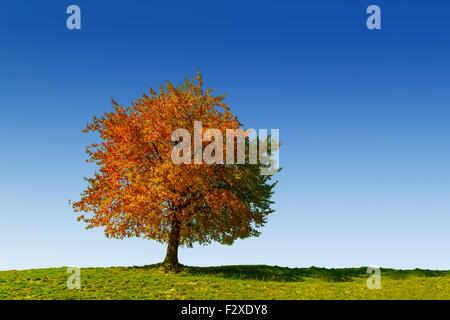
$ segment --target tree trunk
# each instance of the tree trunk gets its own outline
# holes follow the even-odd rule
[[[166,256],[163,264],[166,270],[173,271],[179,271],[180,265],[178,259],[178,252],[180,232],[180,225],[178,221],[174,220],[172,223],[171,233],[170,234],[168,244]]]

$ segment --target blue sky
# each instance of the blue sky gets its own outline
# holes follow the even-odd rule
[[[89,176],[95,168],[85,163],[85,146],[95,141],[95,137],[80,132],[89,120],[111,108],[110,95],[124,105],[140,97],[149,86],[156,87],[168,79],[177,83],[200,68],[206,85],[228,95],[227,102],[242,123],[249,128],[279,128],[282,142],[280,161],[283,168],[274,198],[276,212],[270,218],[260,237],[238,241],[232,246],[212,245],[180,250],[180,262],[191,265],[256,264],[339,267],[378,265],[383,267],[449,269],[450,265],[450,126],[450,38],[449,3],[445,1],[144,1],[8,1],[0,2],[0,151],[0,269],[16,269],[73,265],[82,266],[140,265],[160,262],[166,253],[163,245],[140,239],[118,240],[105,239],[101,229],[85,230],[68,203],[68,199],[77,200],[85,185],[82,176]],[[367,30],[365,9],[373,3],[381,7],[382,30]],[[82,30],[71,31],[66,28],[66,7],[72,4],[80,5]]]

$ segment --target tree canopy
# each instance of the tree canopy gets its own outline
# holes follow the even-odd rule
[[[93,119],[83,132],[98,132],[102,142],[87,146],[88,162],[95,162],[99,168],[91,178],[86,178],[88,185],[81,195],[81,200],[73,204],[74,211],[80,212],[78,219],[87,223],[87,228],[103,227],[106,236],[115,238],[141,237],[169,244],[165,264],[171,266],[178,266],[178,247],[182,245],[190,247],[195,243],[206,244],[215,241],[224,244],[232,244],[235,239],[260,235],[259,228],[267,222],[267,215],[271,213],[271,198],[275,184],[268,175],[260,175],[260,169],[269,164],[259,161],[255,164],[249,163],[247,154],[244,164],[206,163],[175,164],[172,156],[179,142],[173,140],[172,133],[180,127],[194,134],[194,122],[201,121],[203,130],[214,127],[225,135],[227,129],[240,129],[242,125],[224,101],[225,95],[213,95],[214,89],[204,90],[201,76],[199,72],[195,78],[187,79],[180,86],[173,86],[169,81],[157,92],[151,89],[127,108],[112,100],[113,110]],[[203,151],[209,142],[202,142]]]

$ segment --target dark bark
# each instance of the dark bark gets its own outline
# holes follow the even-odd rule
[[[166,256],[163,264],[167,270],[172,271],[179,271],[181,265],[179,264],[178,257],[178,251],[180,236],[180,224],[177,220],[173,220],[171,230],[168,243]]]

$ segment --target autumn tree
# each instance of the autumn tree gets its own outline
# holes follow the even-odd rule
[[[219,161],[211,164],[186,163],[176,164],[173,160],[173,153],[180,141],[173,141],[172,133],[177,129],[183,128],[194,134],[194,122],[201,121],[203,130],[216,127],[225,137],[226,129],[238,129],[242,126],[224,101],[225,95],[214,96],[213,89],[203,90],[202,76],[198,73],[194,79],[186,79],[180,86],[174,86],[169,82],[157,92],[151,89],[127,108],[112,100],[114,110],[94,119],[83,132],[98,132],[101,142],[87,146],[88,161],[99,165],[92,178],[85,178],[88,183],[87,189],[81,193],[81,199],[73,204],[73,209],[81,214],[77,219],[87,223],[87,228],[103,227],[106,236],[115,238],[140,237],[156,240],[168,244],[166,257],[163,263],[168,269],[179,270],[178,249],[182,245],[190,247],[195,243],[206,244],[215,241],[224,244],[232,244],[235,239],[260,235],[259,228],[264,225],[271,210],[271,198],[275,184],[268,175],[260,175],[260,169],[268,164],[258,160],[257,164],[250,164],[247,156],[244,164],[225,164]],[[202,146],[203,152],[209,142],[204,142]],[[195,152],[187,155],[194,159]],[[219,151],[213,150],[212,155]]]

